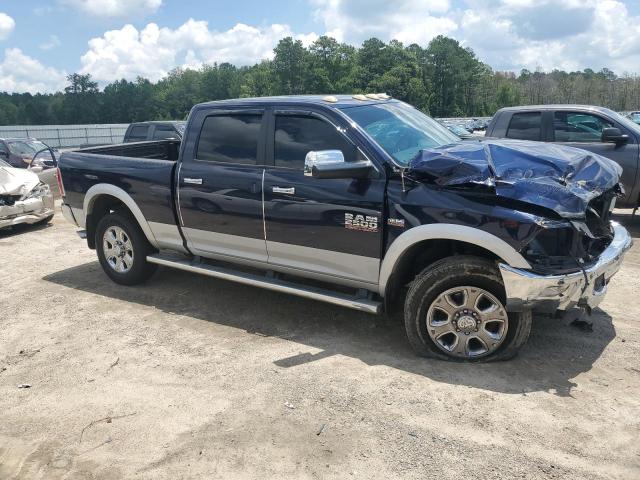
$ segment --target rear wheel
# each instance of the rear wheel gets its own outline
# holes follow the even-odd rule
[[[487,361],[504,360],[514,357],[528,339],[531,325],[531,312],[506,313],[504,287],[500,274],[494,263],[486,259],[469,256],[456,256],[436,262],[421,273],[411,285],[405,301],[405,325],[409,341],[417,353],[427,357],[463,361]]]
[[[136,221],[128,215],[118,212],[114,212],[105,216],[99,221],[96,229],[95,244],[99,260],[104,271],[114,282],[124,285],[135,285],[143,282],[152,276],[157,266],[146,261],[146,256],[155,251],[149,243]]]

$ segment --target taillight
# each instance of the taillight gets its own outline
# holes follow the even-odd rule
[[[65,192],[62,179],[61,172],[59,167],[57,167],[56,170],[56,177],[61,197],[65,197]]]

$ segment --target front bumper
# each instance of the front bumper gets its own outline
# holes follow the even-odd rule
[[[50,191],[42,196],[30,198],[16,202],[10,206],[5,205],[0,207],[0,228],[8,227],[20,224],[33,224],[43,220],[50,216],[54,215],[54,200],[53,195]]]
[[[575,306],[590,308],[594,308],[603,300],[609,281],[619,269],[625,253],[631,246],[633,242],[627,230],[616,222],[612,222],[614,237],[611,243],[602,253],[596,263],[583,271],[564,275],[555,275],[545,276],[536,274],[530,271],[511,267],[505,264],[498,265],[504,282],[507,299],[507,310],[512,311],[521,311],[527,309],[551,312],[557,310],[566,310]]]

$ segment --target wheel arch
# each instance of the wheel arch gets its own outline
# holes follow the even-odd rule
[[[510,245],[498,237],[477,228],[452,224],[431,224],[415,227],[401,234],[390,246],[381,264],[379,280],[379,294],[385,298],[391,297],[394,289],[398,286],[403,285],[404,277],[410,276],[412,272],[410,266],[422,268],[433,262],[457,253],[473,254],[494,259],[516,268],[531,268],[525,258]]]
[[[158,243],[147,221],[142,212],[131,196],[121,188],[110,184],[96,184],[89,189],[84,197],[83,208],[85,216],[85,226],[87,233],[87,241],[90,248],[95,248],[95,228],[100,219],[111,210],[120,209],[126,209],[135,219],[149,242],[153,247],[158,248]]]

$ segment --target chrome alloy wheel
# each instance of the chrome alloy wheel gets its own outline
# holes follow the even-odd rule
[[[132,268],[134,259],[133,247],[129,235],[120,226],[110,226],[105,231],[103,238],[103,252],[109,266],[118,273],[126,273]]]
[[[508,318],[506,310],[500,301],[493,295],[482,288],[469,286],[462,286],[449,289],[439,295],[430,306],[427,315],[426,324],[429,336],[439,348],[449,355],[460,358],[477,358],[491,354],[500,346],[506,337],[508,328]]]

